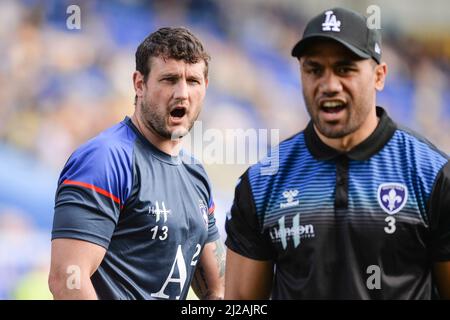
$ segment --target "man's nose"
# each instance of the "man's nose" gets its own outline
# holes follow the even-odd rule
[[[321,93],[330,96],[342,91],[342,84],[340,80],[340,77],[338,76],[333,72],[329,70],[327,70],[324,74],[321,80],[320,85],[320,89]]]
[[[187,80],[179,80],[175,86],[174,98],[179,100],[183,100],[188,99],[188,85],[186,81]]]

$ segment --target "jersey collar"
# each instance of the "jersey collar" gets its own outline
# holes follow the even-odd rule
[[[380,107],[376,107],[376,112],[377,116],[380,120],[374,132],[365,140],[348,152],[341,152],[325,144],[317,134],[313,127],[312,121],[310,121],[304,132],[306,145],[312,155],[319,160],[330,160],[344,155],[351,159],[356,160],[363,161],[368,159],[382,149],[387,142],[391,139],[397,128],[396,124],[392,120],[387,114],[385,110]]]
[[[180,156],[172,156],[162,151],[152,144],[148,139],[143,136],[133,123],[130,117],[126,116],[123,122],[132,129],[139,138],[148,148],[152,150],[152,153],[155,158],[159,159],[159,160],[172,165],[177,165],[181,164],[181,160]]]

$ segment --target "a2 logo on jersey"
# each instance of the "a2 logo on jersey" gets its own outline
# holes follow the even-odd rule
[[[187,271],[186,262],[183,253],[182,246],[181,244],[176,247],[176,253],[169,273],[159,291],[151,293],[151,297],[163,299],[169,299],[170,297],[166,292],[168,285],[172,283],[179,285],[179,295],[175,295],[175,299],[180,299],[181,294],[185,288],[188,273]],[[172,215],[172,210],[166,207],[165,201],[155,201],[154,204],[149,207],[149,214],[155,218],[156,225],[150,229],[152,240],[156,239],[163,241],[168,238],[169,227],[166,224],[168,217]],[[208,209],[203,200],[199,198],[199,210],[206,229],[208,229]],[[190,267],[195,267],[198,261],[199,255],[201,251],[201,245],[196,243],[194,254],[188,263]],[[158,225],[162,223],[162,226]]]

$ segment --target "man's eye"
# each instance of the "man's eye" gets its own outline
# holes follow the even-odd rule
[[[353,70],[349,67],[338,67],[337,70],[338,73],[341,74],[346,74],[352,71]]]
[[[188,82],[191,84],[200,84],[200,81],[196,79],[188,79]]]
[[[177,82],[176,81],[176,78],[172,77],[169,77],[161,79],[166,82],[173,83]]]
[[[307,69],[307,73],[314,75],[319,75],[321,71],[320,68],[309,68],[311,69]]]

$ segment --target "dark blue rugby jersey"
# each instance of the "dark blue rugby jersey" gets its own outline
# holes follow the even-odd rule
[[[273,299],[430,299],[434,289],[431,270],[433,262],[450,260],[450,164],[447,156],[440,152],[427,141],[404,129],[398,128],[381,108],[376,108],[380,123],[372,135],[348,153],[340,153],[324,144],[316,134],[311,123],[304,131],[281,143],[278,149],[279,157],[279,171],[273,175],[263,175],[265,163],[252,166],[241,178],[236,188],[235,198],[226,227],[228,248],[244,256],[258,260],[273,260],[276,266],[272,294]]]
[[[99,299],[185,299],[204,244],[219,238],[213,211],[214,206],[207,176],[202,166],[188,156],[171,157],[150,144],[133,125],[131,119],[127,119],[105,131],[82,146],[71,155],[61,174],[56,195],[52,239],[69,238],[88,241],[108,249],[104,259],[91,279]]]

